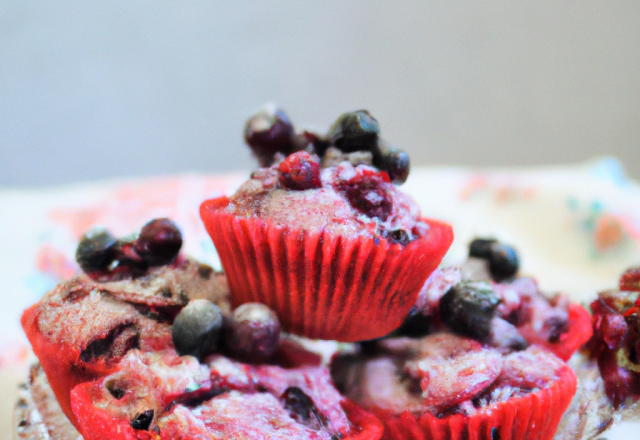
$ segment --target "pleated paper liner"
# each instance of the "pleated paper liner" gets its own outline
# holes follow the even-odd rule
[[[591,314],[581,305],[571,303],[568,308],[568,330],[564,333],[555,341],[549,341],[543,338],[533,329],[528,327],[520,330],[523,337],[531,344],[539,345],[549,350],[564,361],[568,361],[575,352],[583,345],[590,340],[593,333]]]
[[[415,416],[407,411],[397,416],[386,415],[381,411],[376,412],[385,425],[384,440],[549,440],[553,438],[561,418],[576,391],[577,381],[575,373],[565,364],[559,371],[559,378],[547,388],[499,403],[470,416],[458,414],[441,418],[426,413],[421,416]]]
[[[386,335],[399,326],[415,301],[424,281],[437,267],[453,240],[453,233],[450,225],[426,219],[430,227],[425,236],[413,241],[406,246],[363,237],[349,238],[325,232],[312,232],[290,227],[278,227],[262,219],[238,217],[223,211],[230,201],[227,197],[205,201],[201,207],[201,216],[219,254],[223,268],[227,275],[234,307],[249,302],[261,302],[276,311],[286,331],[311,338],[356,341],[372,339]]]

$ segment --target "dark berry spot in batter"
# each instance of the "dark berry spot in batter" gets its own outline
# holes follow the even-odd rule
[[[390,232],[389,237],[393,243],[401,244],[401,245],[405,246],[409,243],[410,239],[409,240],[409,235],[405,230],[401,229],[397,229]]]
[[[370,217],[376,217],[383,221],[387,219],[392,210],[392,202],[387,192],[383,186],[384,180],[382,176],[378,176],[362,174],[358,174],[347,181],[341,183],[340,188],[354,208],[364,214]]]
[[[311,418],[312,410],[315,406],[311,398],[307,395],[298,387],[292,386],[285,390],[281,397],[284,402],[284,408],[291,412],[292,417],[298,421],[303,422],[307,421]]]
[[[116,400],[120,400],[125,395],[125,391],[119,387],[118,386],[115,382],[116,381],[108,381],[105,386],[109,392]]]
[[[112,329],[104,338],[100,338],[93,341],[80,353],[80,360],[84,362],[93,362],[103,358],[106,362],[113,362],[117,361],[131,349],[139,348],[139,331],[134,324],[121,324]]]
[[[153,420],[154,414],[154,410],[148,410],[138,415],[132,420],[130,422],[130,426],[135,430],[148,430]]]
[[[200,277],[206,280],[210,279],[210,278],[213,273],[213,269],[212,267],[205,264],[199,264],[198,269],[198,273]]]

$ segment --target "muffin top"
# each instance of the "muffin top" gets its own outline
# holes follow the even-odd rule
[[[397,187],[405,181],[409,172],[409,159],[405,153],[384,143],[379,137],[379,124],[367,111],[361,110],[341,115],[325,136],[305,131],[297,133],[282,110],[266,108],[250,119],[245,130],[245,139],[262,165],[231,199],[226,209],[229,213],[243,217],[261,218],[276,226],[287,226],[312,231],[325,231],[350,237],[365,236],[384,239],[404,245],[424,235],[430,226],[422,220],[419,207],[410,197],[402,193]]]

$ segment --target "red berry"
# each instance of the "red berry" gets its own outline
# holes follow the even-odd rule
[[[392,211],[392,202],[388,193],[385,189],[383,183],[388,182],[388,175],[385,173],[360,173],[346,181],[341,183],[340,188],[348,199],[353,207],[364,214],[370,217],[376,217],[383,221],[385,221]]]
[[[320,177],[320,164],[308,153],[304,151],[300,151],[290,155],[279,164],[279,179],[281,184],[286,188],[293,190],[305,190],[309,189],[320,188],[322,184]]]
[[[274,106],[267,106],[247,121],[245,126],[244,135],[245,141],[250,147],[259,161],[262,167],[270,166],[273,161],[274,155],[279,152],[286,155],[294,151],[294,146],[292,142],[292,136],[294,132],[293,126],[288,117],[282,110]]]
[[[640,292],[640,267],[628,269],[621,277],[619,282],[620,290],[625,291],[636,291]]]

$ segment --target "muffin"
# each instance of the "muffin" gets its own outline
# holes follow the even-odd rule
[[[321,364],[321,356],[310,352],[281,332],[277,316],[264,305],[252,303],[230,310],[225,277],[206,266],[180,255],[175,245],[170,253],[164,246],[176,242],[175,225],[164,220],[149,222],[137,237],[112,240],[106,230],[86,234],[78,249],[77,258],[86,273],[63,282],[23,314],[22,324],[42,367],[35,367],[19,413],[18,434],[23,438],[43,432],[61,438],[73,436],[76,429],[85,440],[210,438],[341,439],[378,440],[383,427],[377,418],[346,399],[334,388],[327,367]]]
[[[385,425],[385,438],[396,439],[436,438],[441,439],[551,439],[576,390],[576,374],[562,361],[571,357],[591,336],[590,315],[585,309],[558,296],[550,298],[542,294],[532,278],[519,276],[518,254],[512,247],[493,240],[475,240],[470,247],[470,259],[458,267],[449,267],[436,270],[427,281],[402,326],[386,338],[358,344],[355,353],[337,355],[332,364],[332,373],[338,387],[347,396],[378,416]],[[486,246],[482,253],[477,249]]]
[[[232,303],[261,302],[276,311],[287,331],[311,338],[357,341],[383,336],[399,326],[429,274],[436,268],[452,242],[453,234],[450,226],[439,221],[423,218],[417,205],[396,187],[408,177],[408,157],[400,151],[386,147],[379,138],[377,121],[364,110],[341,116],[325,137],[308,133],[296,134],[281,111],[269,118],[260,114],[249,121],[245,137],[259,157],[263,166],[232,196],[205,201],[201,207],[201,216],[218,252],[232,292]],[[271,131],[278,133],[278,142],[266,135]],[[273,143],[271,151],[264,146]],[[257,136],[259,126],[263,137]]]

